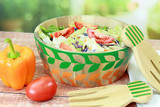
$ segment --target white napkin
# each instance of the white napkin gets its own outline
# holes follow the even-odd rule
[[[146,82],[148,84],[147,80],[145,78],[141,72],[136,62],[134,55],[133,55],[131,59],[130,63],[128,67],[128,72],[130,80],[131,81],[140,80]],[[158,94],[152,87],[153,91],[153,95],[152,98],[148,103],[144,104],[137,104],[138,107],[160,107],[160,94]],[[157,50],[157,52],[160,56],[160,50]]]

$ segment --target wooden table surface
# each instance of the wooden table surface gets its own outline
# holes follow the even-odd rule
[[[5,86],[4,85],[0,79],[0,107],[37,107],[41,106],[46,107],[69,107],[68,97],[67,97],[66,93],[72,90],[83,89],[78,87],[73,87],[61,84],[62,83],[57,83],[58,86],[56,95],[55,96],[55,97],[48,101],[42,102],[36,102],[29,100],[25,94],[25,87],[21,90],[15,90],[11,88],[9,88]],[[26,46],[32,49],[33,50],[36,57],[36,69],[34,77],[34,79],[39,77],[47,75],[44,71],[43,66],[41,62],[40,57],[38,53],[34,39],[33,33],[29,33],[11,32],[7,32],[1,31],[0,34],[0,51],[1,51],[8,45],[2,41],[6,38],[8,37],[12,39],[12,42],[18,44],[22,46]],[[127,73],[125,73],[123,77],[119,80],[114,83],[115,84],[125,84],[129,82],[129,78]],[[160,49],[160,40],[148,40],[152,45],[155,49]],[[136,107],[136,105],[135,103],[131,103],[131,104],[126,107]]]

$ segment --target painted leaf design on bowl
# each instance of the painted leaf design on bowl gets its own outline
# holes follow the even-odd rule
[[[95,81],[100,77],[100,73],[94,73],[90,75],[88,79],[91,81]]]
[[[62,75],[63,78],[71,78],[71,77],[73,74],[69,72],[63,72]]]
[[[76,72],[82,70],[84,68],[85,64],[78,64],[73,67],[73,71]]]
[[[95,71],[99,68],[100,64],[94,64],[91,66],[90,67],[88,71],[90,74],[90,72],[94,72]]]
[[[50,64],[54,64],[55,60],[54,58],[50,57],[48,57],[48,63]]]
[[[110,77],[111,79],[113,71],[111,69],[110,71],[106,71],[106,72],[102,77],[102,79],[107,80],[109,80]]]
[[[46,48],[45,49],[46,51],[50,57],[55,58],[55,55],[54,54],[50,49]]]
[[[40,50],[39,54],[40,52],[40,56],[43,60],[44,59],[44,55]]]
[[[104,56],[107,62],[108,61],[115,61],[115,59],[116,61],[115,56],[111,55],[106,55],[108,56]]]
[[[107,70],[113,67],[115,63],[115,61],[111,61],[113,62],[108,62],[110,63],[106,64],[102,70],[103,71]]]
[[[69,62],[61,62],[60,67],[62,69],[66,69],[72,64]]]
[[[78,74],[75,78],[76,81],[80,81],[84,80],[87,76],[86,74]]]
[[[100,58],[99,57],[94,55],[89,55],[91,56],[88,56],[91,62],[96,63],[101,63]]]
[[[73,56],[75,60],[76,61],[82,64],[85,64],[85,58],[83,56],[79,55],[73,55]]]
[[[123,51],[119,51],[118,54],[119,58],[121,59],[125,58],[125,52]]]
[[[58,54],[61,58],[62,59],[67,62],[71,62],[70,58],[67,54],[63,53],[58,53]]]
[[[124,63],[124,65],[128,63],[130,59],[130,57],[127,57]]]
[[[122,65],[122,64],[124,60],[125,59],[120,59],[122,60],[119,60],[117,64],[116,64],[114,68],[117,68]]]

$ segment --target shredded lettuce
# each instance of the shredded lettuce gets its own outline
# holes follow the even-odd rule
[[[71,34],[70,37],[74,37],[78,35],[82,35],[82,34],[87,32],[87,28],[85,26],[80,29]]]
[[[62,30],[66,27],[62,26],[63,27],[57,27],[53,25],[51,25],[51,27],[50,25],[48,29],[47,29],[42,26],[40,26],[40,28],[44,34],[48,35],[49,32],[50,34],[57,31]]]
[[[98,29],[95,31],[101,32],[99,33],[103,33],[107,35],[110,35],[117,38],[118,36],[119,38],[122,31],[122,27],[120,26],[116,26],[116,27],[109,29],[107,30],[109,31],[106,31],[102,29]]]
[[[83,46],[87,45],[88,49],[89,47],[88,52],[94,52],[94,50],[98,52],[100,51],[104,51],[104,47],[103,49],[99,44],[97,44],[94,38],[91,39],[89,38],[88,37],[86,42],[84,42]]]
[[[107,26],[102,27],[98,26],[98,29],[95,30],[98,31],[98,32],[106,34],[107,36],[111,36],[111,37],[115,38],[112,43],[103,45],[97,43],[94,38],[90,38],[87,33],[87,29],[89,28],[85,27],[85,26],[80,29],[77,30],[73,33],[67,38],[66,38],[62,36],[56,37],[58,38],[53,37],[53,40],[50,40],[50,38],[49,34],[50,34],[57,31],[64,29],[64,27],[59,27],[61,28],[56,27],[53,25],[52,25],[47,29],[46,29],[41,26],[41,28],[42,32],[39,35],[42,40],[47,44],[54,47],[59,48],[60,48],[60,45],[62,42],[70,46],[80,52],[92,52],[107,51],[111,51],[116,49],[120,49],[125,46],[123,42],[121,40],[120,35],[122,31],[122,27],[121,26],[117,26],[113,28],[109,29],[108,30]]]
[[[60,36],[57,38],[53,37],[53,41],[52,42],[55,46],[55,47],[59,48],[59,47],[62,42],[66,42],[67,40],[65,37],[61,36]]]
[[[48,37],[49,38],[48,36],[41,32],[39,32],[39,35],[42,40],[43,40],[43,39]]]
[[[101,33],[103,33],[109,36],[109,33],[106,31],[101,29],[97,29],[95,30]]]
[[[98,30],[99,29],[107,31],[108,27],[106,26],[102,27],[98,26]]]
[[[54,46],[56,44],[53,44],[49,37],[43,33],[41,32],[39,35],[42,40],[47,44],[51,46],[53,45]]]
[[[122,31],[122,27],[120,26],[115,26],[114,28],[110,29],[108,29],[108,33],[113,36],[116,37],[120,37],[120,35]]]

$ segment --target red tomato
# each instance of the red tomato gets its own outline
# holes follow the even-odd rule
[[[68,38],[70,34],[71,35],[74,31],[74,27],[68,27],[70,28],[66,28],[66,29],[55,32],[54,35],[56,38],[60,36],[64,36],[64,37]]]
[[[56,38],[62,35],[63,34],[59,31],[58,31],[54,33],[55,38]]]
[[[68,30],[61,36],[63,36],[67,38],[73,33],[75,29],[73,28],[75,27],[72,27],[68,28]]]
[[[29,84],[28,85],[26,88],[26,94],[28,98],[34,101],[45,101],[51,99],[55,94],[57,89],[57,85],[55,81],[50,77],[48,76],[43,76],[45,77],[41,77],[36,79]]]
[[[115,39],[109,36],[94,30],[90,28],[88,28],[87,31],[88,36],[91,38],[95,38],[95,40],[97,43],[104,44],[110,43]]]
[[[76,50],[70,46],[62,42],[60,45],[60,48],[65,50],[74,51],[78,51]]]
[[[50,37],[53,38],[53,34],[50,34]]]
[[[74,22],[77,29],[80,29],[84,26],[88,27],[92,26],[90,27],[95,27],[95,29],[99,28],[95,25],[84,23],[78,22]]]

